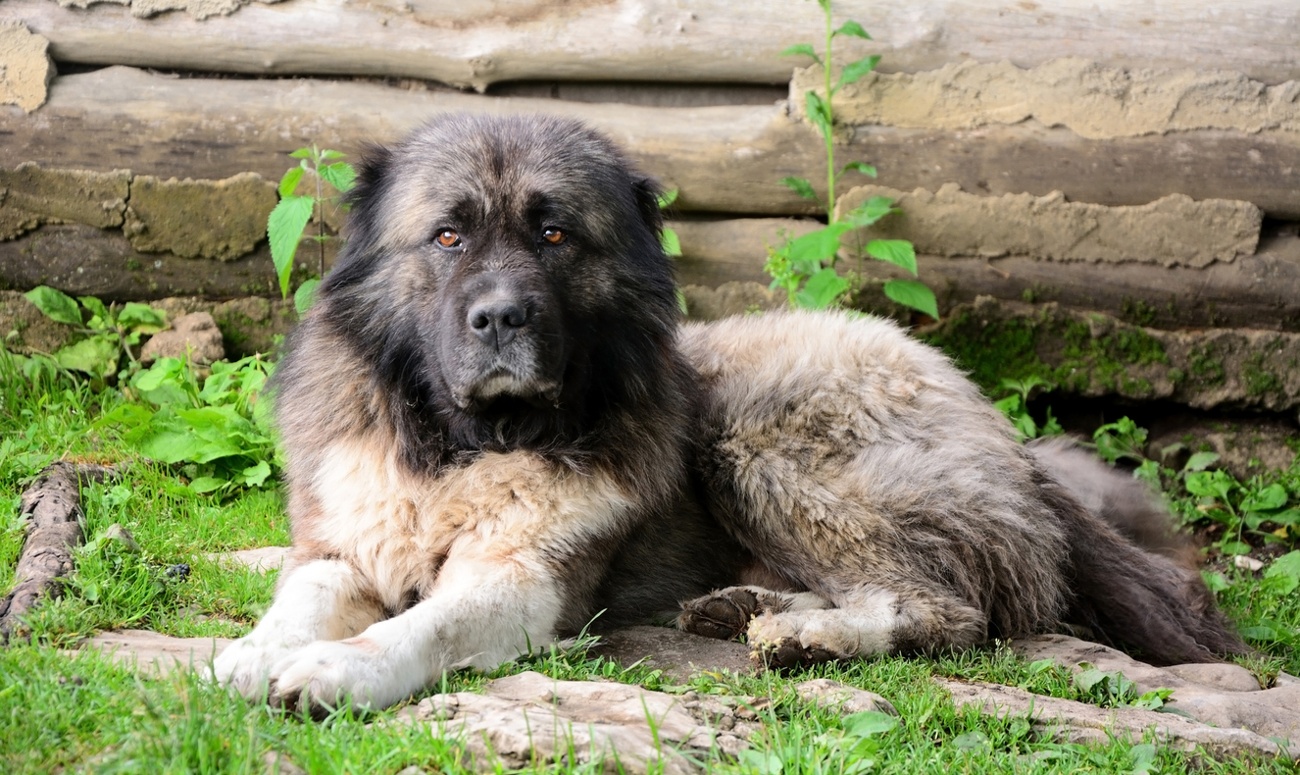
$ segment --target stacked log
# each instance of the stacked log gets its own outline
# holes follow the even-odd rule
[[[821,39],[822,21],[816,3],[635,0],[576,5],[547,0],[418,0],[356,4],[330,0],[121,0],[87,5],[79,0],[6,0],[9,22],[0,26],[1,99],[0,192],[0,285],[20,290],[41,283],[116,300],[195,295],[216,299],[276,293],[261,228],[291,151],[305,145],[336,148],[355,158],[367,142],[392,140],[437,112],[552,113],[582,118],[616,138],[648,173],[680,192],[669,221],[681,240],[680,276],[703,315],[781,302],[751,283],[766,283],[762,267],[769,247],[818,225],[819,208],[780,184],[789,175],[824,181],[824,147],[803,113],[805,92],[819,88],[820,74],[805,58],[778,56],[791,43]],[[835,94],[837,158],[873,162],[880,178],[843,177],[842,204],[883,192],[898,199],[900,211],[867,235],[908,238],[917,245],[921,277],[938,291],[943,316],[982,297],[1095,311],[1145,327],[1300,331],[1300,185],[1300,7],[1286,0],[1248,0],[1228,11],[1207,0],[1187,0],[1154,8],[1123,2],[881,4],[844,0],[834,3],[836,18],[859,20],[876,39],[838,38],[837,62],[881,52],[880,70]],[[868,283],[892,276],[893,269],[868,262],[857,268]],[[52,79],[39,65],[52,60],[63,73]]]

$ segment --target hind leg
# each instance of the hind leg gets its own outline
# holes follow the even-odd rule
[[[744,632],[756,615],[765,615],[831,608],[833,603],[815,594],[808,592],[795,593],[775,591],[756,586],[731,586],[682,603],[682,611],[677,620],[678,627],[684,631],[717,639],[732,640]]]
[[[842,598],[836,607],[761,613],[749,623],[747,633],[753,659],[762,667],[781,669],[827,661],[879,654],[961,648],[983,642],[987,636],[987,620],[979,611],[955,598],[918,588],[892,588],[870,585],[853,590]]]

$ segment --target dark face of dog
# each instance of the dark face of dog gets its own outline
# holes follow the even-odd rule
[[[632,400],[640,386],[631,383],[671,338],[677,310],[671,268],[659,244],[660,219],[653,185],[632,170],[610,141],[576,122],[553,118],[446,116],[429,123],[392,148],[371,150],[362,162],[353,195],[347,246],[320,292],[325,315],[355,340],[381,373],[401,391],[407,412],[419,415],[423,433],[442,433],[441,445],[470,450],[552,445],[584,435],[615,404]],[[629,374],[622,383],[611,386],[610,376]]]

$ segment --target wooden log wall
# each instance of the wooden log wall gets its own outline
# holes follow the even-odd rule
[[[575,3],[554,0],[282,0],[5,0],[0,13],[0,288],[19,290],[41,283],[108,298],[273,294],[262,224],[291,150],[311,143],[356,154],[366,141],[393,139],[438,111],[559,113],[587,120],[625,145],[646,171],[681,192],[670,221],[681,237],[680,277],[706,309],[713,289],[734,282],[762,283],[767,246],[816,226],[817,209],[779,183],[788,175],[824,180],[821,140],[803,117],[804,92],[819,82],[807,59],[778,56],[790,43],[819,41],[823,28],[816,2],[615,0]],[[982,296],[1100,311],[1157,327],[1234,327],[1300,332],[1300,5],[1290,0],[1176,0],[1156,6],[1119,0],[1058,0],[1053,3],[927,0],[906,4],[835,0],[835,21],[858,20],[875,40],[843,39],[836,61],[880,52],[880,71],[836,95],[838,158],[872,161],[879,179],[845,177],[840,195],[850,201],[883,188],[899,198],[902,214],[883,222],[880,234],[910,238],[919,247],[922,276],[939,292],[942,311]],[[733,289],[726,297],[751,306],[760,291]],[[888,277],[887,267],[866,265],[867,277]]]

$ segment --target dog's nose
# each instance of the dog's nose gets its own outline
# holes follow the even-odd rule
[[[527,311],[521,303],[513,299],[496,298],[478,302],[469,309],[467,317],[469,326],[475,335],[484,343],[499,349],[510,343],[516,334],[527,322]]]

